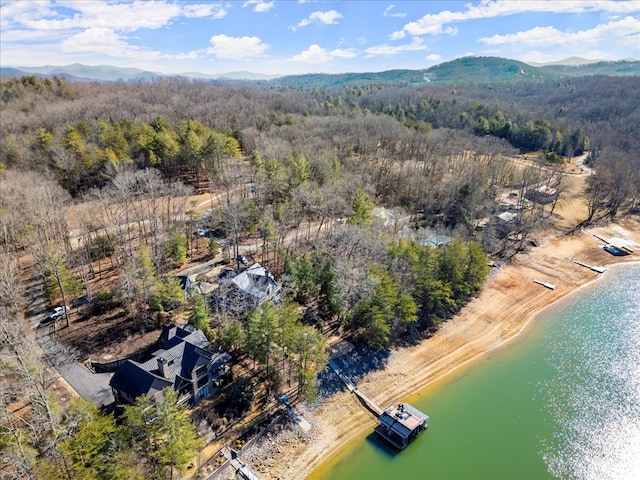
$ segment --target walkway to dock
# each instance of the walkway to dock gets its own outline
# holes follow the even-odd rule
[[[594,266],[574,259],[573,258],[572,262],[579,265],[590,269],[598,273],[604,273],[607,269],[606,267],[602,266]]]
[[[258,476],[253,473],[246,464],[242,463],[238,458],[237,453],[228,447],[223,447],[222,452],[224,455],[230,462],[233,467],[240,475],[243,479],[248,480],[260,480]]]
[[[555,290],[555,285],[551,283],[545,282],[541,280],[533,279],[533,282],[543,286],[551,290]]]
[[[339,367],[334,360],[329,360],[328,364],[331,368],[347,387],[349,391],[355,395],[366,409],[377,417],[379,417],[384,411],[379,405],[366,395],[360,391],[352,381],[346,375],[341,372]]]

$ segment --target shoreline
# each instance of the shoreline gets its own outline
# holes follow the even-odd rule
[[[399,400],[417,396],[438,382],[469,367],[484,355],[497,349],[516,339],[531,326],[536,317],[546,309],[604,275],[571,262],[575,259],[594,265],[610,266],[621,263],[639,262],[638,253],[622,257],[613,257],[602,249],[594,234],[604,237],[622,237],[640,246],[640,226],[637,220],[628,219],[620,223],[593,228],[565,237],[550,237],[533,250],[516,256],[512,263],[500,268],[476,298],[472,299],[456,316],[443,324],[435,335],[416,346],[393,350],[385,369],[371,372],[358,380],[358,388],[383,406]],[[326,400],[313,411],[304,412],[314,427],[312,437],[304,442],[288,442],[283,446],[275,439],[260,447],[264,451],[250,456],[266,458],[270,461],[255,466],[260,478],[283,480],[305,478],[318,479],[339,451],[344,450],[356,438],[375,426],[375,419],[361,408],[358,402],[349,392],[341,391]],[[536,278],[555,283],[555,290],[549,290],[533,282]]]

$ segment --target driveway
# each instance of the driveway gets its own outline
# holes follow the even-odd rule
[[[80,396],[100,407],[113,403],[114,399],[111,388],[109,385],[113,373],[93,373],[88,370],[76,362],[72,362],[61,366],[57,368],[62,377],[69,383]]]
[[[38,322],[46,318],[46,314],[40,314],[32,319],[36,338],[43,351],[44,355],[58,372],[77,393],[86,400],[91,402],[100,407],[114,403],[114,398],[109,383],[113,373],[93,373],[73,359],[73,352],[68,351],[65,347],[58,342],[48,326]]]

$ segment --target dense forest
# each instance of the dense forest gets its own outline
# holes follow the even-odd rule
[[[336,334],[365,349],[385,349],[421,341],[453,315],[483,287],[491,260],[506,259],[526,247],[535,233],[551,226],[554,203],[562,199],[562,176],[552,169],[584,153],[596,174],[588,177],[588,215],[573,227],[638,211],[640,197],[640,80],[636,77],[589,77],[525,84],[410,86],[352,85],[334,89],[263,88],[166,79],[145,83],[69,83],[61,79],[26,76],[0,82],[0,344],[3,366],[0,470],[15,472],[6,478],[122,478],[122,471],[131,477],[169,478],[189,460],[175,450],[192,451],[198,443],[183,423],[173,427],[158,420],[151,429],[139,416],[143,406],[130,407],[118,423],[81,403],[61,411],[52,389],[54,375],[23,328],[39,295],[52,307],[90,298],[89,319],[107,312],[120,312],[132,330],[150,330],[178,319],[189,321],[249,369],[249,377],[235,379],[228,388],[247,393],[246,411],[254,400],[245,387],[251,385],[267,397],[286,383],[296,385],[300,400],[316,400],[315,375],[326,365],[325,336]],[[182,266],[216,258],[238,268],[245,245],[255,245],[254,257],[278,277],[283,297],[242,313],[192,295],[187,299],[173,273]],[[505,192],[519,200],[507,227],[496,219]],[[551,203],[526,201],[527,194],[544,184],[561,192]],[[193,195],[216,197],[207,210],[197,210]],[[179,442],[169,445],[171,428],[186,429]],[[511,160],[520,154],[531,154],[526,167]],[[111,277],[108,288],[96,281]],[[107,463],[95,464],[98,453]]]

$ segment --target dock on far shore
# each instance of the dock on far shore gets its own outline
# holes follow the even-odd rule
[[[599,240],[603,241],[605,243],[605,247],[613,248],[625,253],[626,254],[630,254],[634,253],[634,249],[630,246],[633,242],[618,238],[613,238],[608,240],[594,233],[593,236]]]
[[[578,260],[572,259],[571,261],[574,263],[587,268],[598,273],[603,273],[607,271],[607,268],[603,266],[596,266],[585,263]]]
[[[551,290],[555,290],[555,285],[551,283],[540,280],[533,279],[533,282],[543,286]]]

